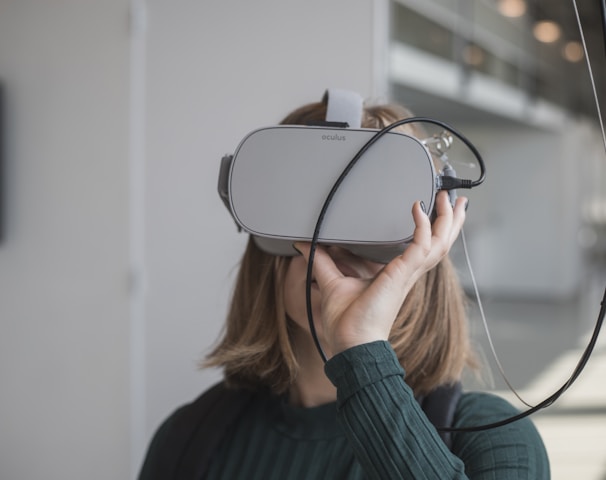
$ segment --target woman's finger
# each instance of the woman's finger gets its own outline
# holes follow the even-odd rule
[[[436,197],[436,217],[434,220],[432,227],[432,239],[441,241],[444,239],[449,240],[453,222],[453,209],[446,191],[440,191]]]
[[[324,248],[318,245],[315,250],[313,266],[313,277],[321,288],[335,280],[343,277],[343,275]],[[302,242],[298,242],[293,245],[297,250],[301,252],[307,263],[308,263],[311,249],[311,244]]]
[[[453,212],[453,223],[451,232],[451,246],[455,241],[463,227],[465,221],[468,202],[468,199],[465,197],[460,197],[456,200]]]
[[[412,209],[412,213],[415,224],[415,228],[412,241],[400,256],[396,257],[390,262],[386,266],[376,279],[374,283],[378,285],[378,288],[387,288],[386,285],[390,285],[400,291],[405,292],[406,288],[402,289],[405,285],[414,283],[416,280],[421,270],[425,270],[428,256],[432,253],[432,243],[433,241],[432,224],[428,216],[425,212],[421,202],[415,202]]]

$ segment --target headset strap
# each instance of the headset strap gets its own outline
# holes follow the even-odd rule
[[[327,104],[326,122],[347,123],[349,128],[360,128],[362,119],[363,107],[363,97],[356,92],[340,89],[327,89],[323,98],[323,102]]]
[[[450,450],[452,447],[452,437],[451,432],[445,431],[441,431],[439,427],[451,427],[454,423],[454,419],[458,402],[462,394],[462,385],[459,381],[452,384],[445,384],[438,387],[425,396],[417,398],[418,403],[420,404],[424,412],[433,425],[438,429],[438,434]]]

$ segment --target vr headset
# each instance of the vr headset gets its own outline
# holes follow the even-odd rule
[[[224,156],[221,162],[218,185],[219,194],[239,229],[250,234],[260,249],[273,255],[290,256],[298,254],[292,244],[297,241],[312,242],[322,207],[335,182],[353,159],[365,148],[363,156],[349,172],[330,201],[330,207],[322,217],[322,230],[315,235],[318,244],[342,246],[355,254],[373,261],[386,263],[403,252],[412,239],[415,226],[410,210],[414,202],[421,200],[430,214],[433,210],[436,193],[441,189],[470,188],[474,182],[464,181],[444,183],[444,179],[459,180],[453,175],[445,177],[444,170],[437,173],[430,147],[432,143],[444,150],[444,141],[434,136],[429,142],[390,129],[378,130],[360,128],[364,101],[358,93],[342,90],[328,90],[324,97],[327,107],[326,122],[319,126],[280,125],[257,129],[246,135],[233,154]],[[420,119],[434,123],[443,124],[429,119]]]

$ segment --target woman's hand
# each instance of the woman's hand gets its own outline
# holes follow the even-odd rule
[[[378,340],[387,340],[393,324],[408,293],[417,280],[426,272],[435,266],[446,256],[457,237],[464,223],[467,201],[466,197],[459,197],[453,209],[446,191],[440,191],[436,199],[436,218],[432,224],[418,201],[413,205],[412,214],[416,226],[412,242],[401,255],[395,258],[389,263],[373,278],[368,279],[345,276],[324,248],[318,247],[314,257],[313,273],[321,294],[321,318],[325,349],[333,355],[353,346]],[[309,258],[310,245],[305,243],[297,243],[296,248],[301,251],[307,262]]]

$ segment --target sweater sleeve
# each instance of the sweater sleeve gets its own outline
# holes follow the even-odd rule
[[[545,470],[546,457],[540,437],[529,421],[513,429],[495,429],[473,434],[456,434],[453,439],[453,452],[446,447],[414,398],[412,391],[404,381],[404,372],[389,342],[374,342],[352,348],[330,359],[326,365],[326,374],[337,388],[338,419],[343,428],[362,467],[370,479],[467,479],[549,479],[548,466]],[[515,412],[505,401],[493,402],[497,397],[465,395],[458,406],[455,421],[462,426],[490,422],[493,415],[501,419]],[[496,413],[491,408],[496,402],[498,406]],[[533,460],[520,462],[521,457]]]

